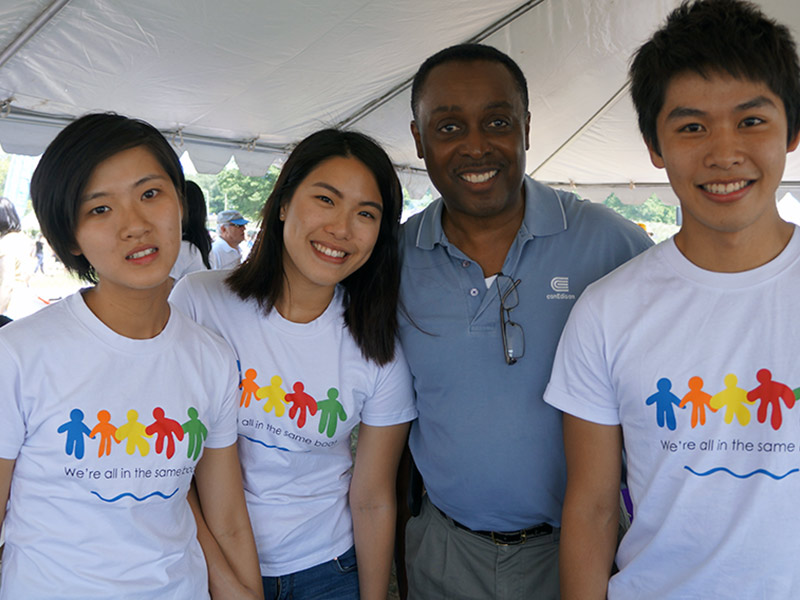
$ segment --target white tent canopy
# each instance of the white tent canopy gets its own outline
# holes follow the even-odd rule
[[[662,21],[678,0],[335,0],[55,0],[0,0],[0,144],[7,153],[38,155],[61,128],[77,116],[102,109],[144,119],[164,131],[179,152],[186,150],[200,172],[218,172],[233,156],[243,173],[261,175],[302,137],[323,126],[339,125],[364,131],[382,142],[399,168],[404,185],[419,198],[430,186],[409,134],[411,78],[424,58],[444,47],[466,41],[481,41],[505,51],[520,64],[528,79],[531,99],[531,146],[526,169],[542,182],[575,187],[582,195],[599,199],[613,190],[625,202],[640,203],[656,189],[662,199],[674,202],[663,172],[652,167],[637,130],[625,80],[629,55]],[[800,35],[800,12],[796,0],[759,0],[765,11]],[[791,156],[785,173],[786,191],[800,189],[800,156]]]

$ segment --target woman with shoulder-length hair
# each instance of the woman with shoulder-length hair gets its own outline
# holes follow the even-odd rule
[[[181,280],[172,293],[172,301],[200,323],[221,334],[233,347],[241,367],[239,422],[240,450],[248,507],[256,537],[266,598],[273,598],[291,588],[292,598],[386,598],[391,565],[396,512],[395,481],[397,467],[410,422],[416,415],[410,376],[395,335],[399,280],[398,229],[403,194],[389,158],[376,143],[362,134],[330,129],[317,132],[301,142],[290,155],[262,212],[262,225],[247,260],[230,274],[215,271],[193,274]],[[360,423],[353,478],[349,433]]]
[[[147,122],[111,113],[93,113],[77,118],[58,134],[44,152],[31,179],[32,204],[44,236],[66,269],[81,278],[88,286],[0,329],[0,525],[6,526],[0,587],[0,600],[70,598],[93,600],[112,598],[187,598],[203,600],[221,596],[218,588],[211,588],[194,515],[187,498],[191,493],[204,503],[207,526],[199,533],[216,539],[215,550],[232,568],[223,592],[255,600],[262,596],[256,549],[248,516],[237,451],[237,370],[234,354],[221,339],[170,306],[171,269],[179,252],[185,178],[177,155],[162,134]]]

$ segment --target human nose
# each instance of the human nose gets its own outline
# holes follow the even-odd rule
[[[478,159],[491,152],[492,146],[484,132],[478,127],[471,127],[467,131],[462,139],[461,150],[462,154],[474,158]]]
[[[325,230],[336,238],[341,239],[346,239],[350,237],[351,229],[351,222],[349,216],[343,211],[339,210],[332,214],[329,223],[325,226]]]
[[[144,208],[140,203],[134,202],[128,207],[122,210],[122,215],[121,233],[122,237],[128,239],[140,237],[149,232],[151,228],[151,224],[144,210]]]
[[[718,130],[710,135],[708,142],[708,148],[705,159],[705,163],[707,167],[715,167],[727,170],[733,167],[741,164],[744,160],[744,156],[739,138],[736,133],[726,130]]]

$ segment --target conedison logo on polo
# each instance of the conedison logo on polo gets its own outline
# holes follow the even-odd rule
[[[575,300],[576,296],[569,291],[569,277],[560,276],[562,277],[557,276],[552,278],[550,282],[550,287],[555,293],[546,295],[547,300]]]

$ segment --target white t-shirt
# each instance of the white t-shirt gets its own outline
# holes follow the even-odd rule
[[[790,243],[776,259],[754,270],[738,273],[707,272],[686,260],[671,239],[649,250],[588,288],[574,307],[562,337],[545,401],[584,420],[610,425],[621,424],[627,457],[627,480],[634,506],[634,520],[617,553],[619,572],[609,581],[609,599],[800,599],[800,572],[795,551],[800,528],[797,517],[800,492],[800,411],[793,401],[800,392],[800,234],[796,228]]]
[[[209,271],[186,276],[173,289],[171,301],[195,320],[223,336],[230,343],[240,363],[242,377],[239,416],[239,452],[243,467],[245,492],[264,577],[286,575],[333,559],[353,545],[352,524],[348,503],[351,464],[350,432],[360,421],[373,426],[386,426],[410,421],[416,416],[410,374],[398,343],[395,360],[382,368],[365,359],[343,323],[341,289],[321,316],[306,325],[287,321],[274,309],[266,317],[255,301],[242,301],[222,282],[227,273]]]
[[[241,252],[238,247],[232,247],[221,237],[217,237],[212,244],[211,252],[209,257],[212,268],[218,270],[232,269],[241,263]]]
[[[198,271],[207,270],[202,258],[201,252],[195,245],[188,241],[182,240],[178,257],[170,272],[170,277],[176,281],[187,274]]]
[[[137,340],[119,336],[97,319],[78,293],[0,329],[0,458],[16,460],[10,491],[0,589],[1,600],[121,598],[208,598],[206,567],[186,493],[203,447],[228,447],[236,441],[236,363],[226,343],[173,309],[165,329],[153,339]]]

